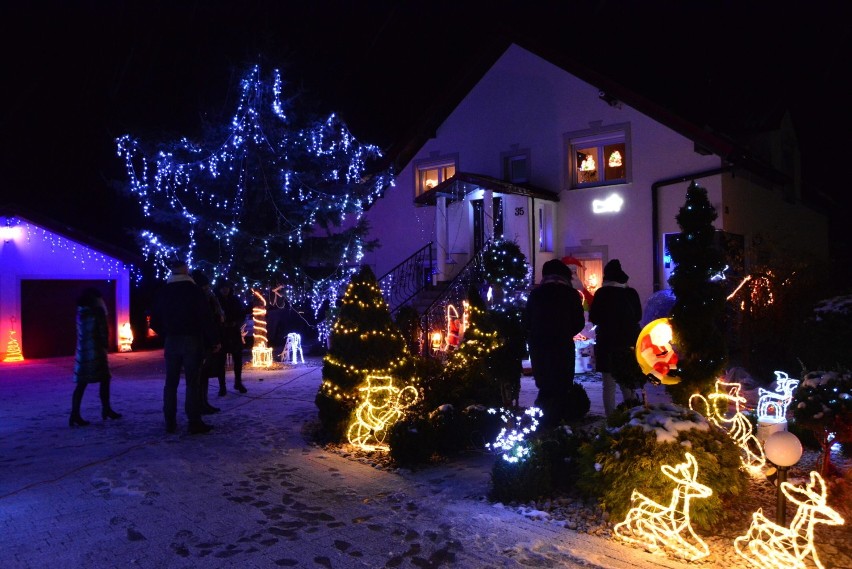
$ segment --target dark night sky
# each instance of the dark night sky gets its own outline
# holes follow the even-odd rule
[[[840,141],[850,131],[848,10],[838,2],[799,3],[795,11],[778,2],[705,0],[507,2],[339,0],[287,1],[156,0],[4,2],[0,12],[4,61],[0,203],[19,203],[65,223],[74,224],[96,236],[130,245],[119,229],[135,221],[135,211],[111,190],[108,181],[125,179],[121,162],[115,155],[114,138],[126,133],[155,141],[196,134],[203,116],[231,115],[241,73],[252,63],[281,68],[287,81],[302,91],[302,102],[323,114],[338,111],[359,139],[387,148],[425,112],[433,95],[471,67],[477,56],[507,34],[537,37],[643,93],[711,124],[740,114],[743,109],[764,110],[782,104],[791,109],[802,148],[805,180],[809,187],[843,200],[849,187],[848,176],[825,160],[841,158],[848,145]]]

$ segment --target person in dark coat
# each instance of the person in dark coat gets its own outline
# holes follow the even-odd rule
[[[225,279],[220,279],[217,283],[216,291],[218,300],[224,314],[224,319],[222,332],[223,346],[223,353],[231,355],[234,375],[234,389],[245,394],[247,390],[242,381],[242,367],[243,341],[241,329],[247,314],[247,308],[240,298],[235,295],[232,283]],[[219,396],[224,396],[226,392],[225,368],[223,366],[219,380]]]
[[[575,353],[574,336],[584,328],[585,320],[581,297],[571,284],[571,270],[559,260],[555,259],[545,263],[542,268],[542,280],[529,296],[525,310],[525,317],[532,370],[538,393],[535,403],[543,412],[542,427],[554,427],[566,416],[567,402],[574,377]]]
[[[209,279],[201,270],[193,270],[191,275],[193,279],[202,289],[205,295],[210,313],[210,319],[212,344],[205,345],[200,380],[201,414],[212,414],[217,413],[221,410],[209,403],[209,378],[214,377],[219,378],[225,375],[225,354],[223,349],[214,349],[214,345],[222,345],[222,324],[225,317],[217,297],[211,288]]]
[[[185,410],[189,423],[188,429],[191,434],[207,433],[213,428],[201,420],[200,374],[205,344],[216,347],[212,333],[210,313],[204,292],[191,278],[186,263],[177,261],[170,264],[171,274],[166,284],[158,293],[152,309],[151,328],[164,338],[164,356],[166,367],[163,408],[167,433],[176,433],[177,391],[182,369],[185,376]]]
[[[122,415],[112,410],[110,402],[110,383],[111,375],[108,363],[109,330],[107,320],[107,308],[100,292],[95,288],[86,288],[77,301],[77,339],[75,355],[74,380],[76,385],[72,395],[72,408],[68,426],[84,426],[91,423],[82,418],[80,409],[81,403],[86,387],[89,383],[100,383],[99,392],[102,408],[102,419],[119,419]]]
[[[632,385],[635,374],[630,371],[635,368],[635,346],[640,330],[639,323],[642,317],[642,307],[637,291],[626,284],[630,277],[623,271],[619,259],[613,259],[604,266],[602,286],[595,292],[589,311],[589,319],[595,326],[595,348],[596,370],[602,373],[604,410],[608,417],[615,409],[615,390],[617,382],[621,389],[623,402],[637,399]]]

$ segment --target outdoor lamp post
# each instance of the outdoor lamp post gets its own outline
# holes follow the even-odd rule
[[[798,462],[802,455],[803,449],[800,441],[794,434],[787,431],[778,431],[769,436],[766,440],[764,446],[765,456],[778,468],[777,485],[777,496],[776,523],[782,527],[786,526],[786,499],[781,489],[781,484],[786,481],[788,468]]]

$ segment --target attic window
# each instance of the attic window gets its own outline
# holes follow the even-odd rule
[[[569,155],[568,159],[571,187],[578,188],[627,183],[629,179],[630,165],[630,156],[628,142],[628,136],[626,130],[618,129],[589,136],[573,137],[568,140]]]

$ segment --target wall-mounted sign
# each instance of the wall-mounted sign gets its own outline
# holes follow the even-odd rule
[[[624,200],[617,194],[611,194],[610,196],[602,200],[597,199],[592,202],[593,213],[597,214],[608,213],[616,213],[620,211],[624,202]]]

